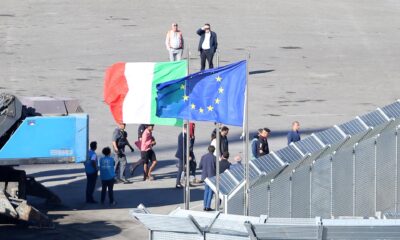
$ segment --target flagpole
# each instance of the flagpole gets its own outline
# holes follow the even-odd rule
[[[189,164],[189,159],[190,155],[189,148],[189,120],[186,120],[186,178],[185,191],[186,195],[185,200],[186,198],[185,206],[185,210],[189,210],[190,206],[190,178],[189,169],[190,171]]]
[[[185,132],[184,133],[185,128],[183,124],[182,129],[182,149],[185,149],[185,140],[184,136]],[[186,188],[184,192],[183,190],[183,194],[184,208],[186,209],[187,196],[186,195]],[[185,162],[185,156],[181,156],[183,157],[181,165],[182,164],[183,164],[182,169],[183,169]],[[181,172],[181,176],[182,178],[182,174]],[[183,153],[181,154],[184,154],[184,150]]]
[[[246,142],[245,147],[245,176],[244,203],[245,201],[244,208],[244,215],[247,216],[249,215],[249,189],[250,185],[249,172],[250,168],[249,163],[250,158],[249,157],[249,138],[248,117],[248,107],[249,87],[249,71],[248,67],[250,56],[250,52],[248,52],[247,60],[246,65],[246,81],[245,102],[245,110],[244,108],[245,114],[245,125],[244,123],[245,131],[245,138]]]
[[[216,187],[215,206],[215,211],[219,211],[220,203],[219,199],[220,187],[220,173],[219,175],[220,169],[219,162],[221,154],[220,149],[220,140],[221,142],[220,135],[220,128],[221,124],[217,122],[216,127]],[[219,50],[217,50],[217,68],[219,67],[220,63]]]
[[[189,161],[189,155],[190,157],[189,148],[189,120],[186,120],[186,175],[185,194],[185,198],[184,196],[185,202],[185,210],[189,210],[190,206],[190,186]],[[188,46],[187,57],[187,73],[189,76],[189,72],[190,54],[190,45]],[[185,84],[185,95],[187,95],[186,90],[187,89],[186,82]]]

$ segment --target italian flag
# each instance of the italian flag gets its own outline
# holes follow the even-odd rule
[[[107,69],[104,82],[104,101],[109,105],[112,115],[117,123],[136,124],[146,124],[167,125],[182,126],[182,121],[178,119],[164,118],[158,118],[156,115],[156,85],[168,81],[181,78],[187,75],[187,61],[177,61],[175,62],[160,62],[156,63],[152,62],[125,63],[121,62],[113,65]]]

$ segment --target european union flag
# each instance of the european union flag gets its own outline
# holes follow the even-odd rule
[[[157,109],[156,116],[164,118],[178,118],[187,120],[210,121],[231,125],[242,126],[243,122],[246,83],[246,60],[228,65],[192,74],[180,79],[174,80],[157,85]]]

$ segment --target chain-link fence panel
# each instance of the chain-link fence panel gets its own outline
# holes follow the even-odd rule
[[[291,218],[306,218],[310,217],[310,165],[303,165],[298,168],[293,172],[292,177],[292,185],[291,189],[292,193],[291,204]]]
[[[227,212],[228,214],[232,214],[243,215],[244,213],[244,193],[243,186],[232,196],[230,196],[231,198],[227,200]]]
[[[353,216],[353,177],[353,148],[345,148],[333,155],[332,160],[332,192],[333,216],[337,217],[340,216]]]
[[[276,178],[274,180],[270,185],[270,209],[269,213],[270,217],[281,217],[290,218],[291,196],[291,189],[290,191],[291,186],[290,175],[284,174],[286,175],[280,175]]]
[[[375,150],[375,144],[376,138],[371,138],[366,140],[359,143],[355,148],[355,161],[354,165],[355,169],[354,173],[355,175],[355,194],[354,198],[355,210],[355,216],[363,216],[370,217],[375,216]]]
[[[319,216],[325,218],[330,218],[332,213],[331,212],[331,189],[332,185],[331,180],[331,156],[326,156],[320,159],[319,159],[312,165],[311,172],[311,207],[310,211],[311,213],[311,217]]]
[[[269,183],[265,182],[249,189],[249,215],[251,216],[255,216],[257,217],[263,214],[266,215],[268,214],[268,189]]]
[[[400,169],[400,141],[399,137],[400,133],[400,127],[399,125],[396,131],[396,166],[397,164],[396,171],[396,206],[395,210],[398,211],[400,211],[400,203],[399,201],[400,197],[400,193],[399,189],[400,185],[400,175],[399,177]]]
[[[376,196],[376,210],[379,211],[385,212],[394,210],[395,206],[396,196],[396,140],[395,130],[385,131],[377,138],[377,143],[376,147],[377,151],[376,168],[376,187],[377,191]]]

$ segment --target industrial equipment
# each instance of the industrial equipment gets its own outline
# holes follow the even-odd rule
[[[67,98],[33,97],[19,99],[12,94],[2,93],[0,97],[0,218],[23,220],[38,226],[51,226],[49,218],[27,203],[26,199],[28,195],[44,198],[48,203],[61,204],[60,198],[40,183],[36,182],[34,178],[26,175],[25,171],[14,169],[17,165],[36,164],[48,164],[82,162],[86,161],[88,142],[88,115],[84,113],[77,100]]]

